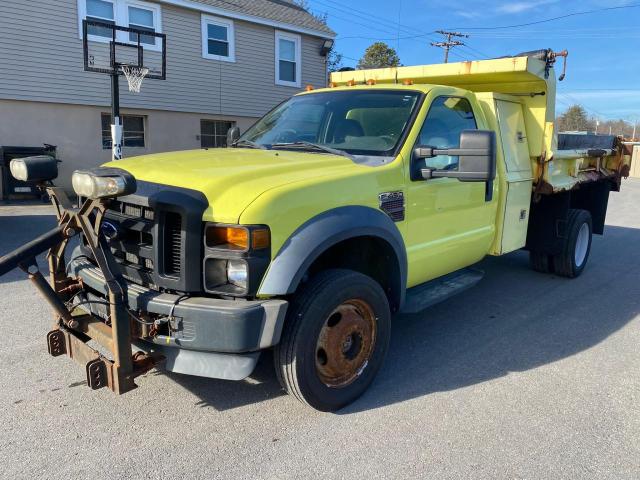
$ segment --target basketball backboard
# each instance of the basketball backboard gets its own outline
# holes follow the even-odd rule
[[[90,20],[83,20],[83,48],[84,70],[98,73],[123,75],[122,65],[149,69],[146,78],[164,80],[166,76],[166,35],[143,29],[119,26],[114,24]]]

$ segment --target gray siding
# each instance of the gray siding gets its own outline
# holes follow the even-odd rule
[[[253,117],[259,117],[280,101],[296,93],[300,89],[275,85],[274,57],[275,53],[275,33],[271,27],[235,20],[236,50],[236,63],[203,59],[201,53],[201,16],[199,12],[183,9],[162,4],[162,31],[167,34],[167,81],[145,80],[140,94],[134,95],[127,91],[125,79],[121,79],[121,105],[125,107]],[[82,43],[79,37],[77,4],[76,0],[19,0],[0,2],[0,98],[5,99],[106,106],[110,104],[109,76],[83,71]],[[322,39],[302,35],[302,87],[309,84],[319,87],[326,83],[324,58],[318,55]]]

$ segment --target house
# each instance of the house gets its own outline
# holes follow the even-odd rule
[[[128,93],[125,80],[121,79],[121,112],[124,119],[124,157],[164,151],[225,146],[227,129],[234,124],[244,130],[274,106],[309,85],[321,87],[326,85],[326,44],[336,35],[324,23],[290,1],[280,0],[32,0],[0,2],[0,146],[38,146],[44,143],[56,145],[58,158],[62,160],[59,184],[68,186],[72,170],[96,166],[110,159],[110,76],[83,71],[82,22],[84,18],[146,28],[167,35],[167,75],[164,81],[146,79],[139,94]]]

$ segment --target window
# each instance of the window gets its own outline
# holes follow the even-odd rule
[[[82,20],[84,19],[125,26],[151,32],[161,32],[161,7],[155,4],[138,0],[78,0],[80,37],[82,38]],[[113,36],[108,29],[95,26],[88,26],[88,32],[92,41],[109,42]],[[119,32],[117,38],[118,42],[138,43],[138,34],[133,33]],[[155,37],[141,35],[140,42],[147,48],[154,50],[157,46]]]
[[[155,23],[153,10],[146,9],[139,6],[134,6],[128,5],[128,26],[132,28],[136,28],[144,31],[155,32]],[[151,36],[140,35],[140,44],[151,45],[155,45],[155,38]],[[129,40],[134,43],[138,42],[138,33],[129,32]]]
[[[201,120],[201,130],[200,139],[202,148],[218,148],[227,146],[227,133],[229,129],[233,127],[236,123],[229,121],[205,120]]]
[[[353,155],[380,156],[394,156],[412,120],[412,115],[421,97],[420,92],[376,89],[367,91],[363,90],[320,92],[292,97],[267,114],[247,131],[241,138],[269,148],[292,148],[301,149],[300,145],[291,145],[301,142],[309,142],[345,151]]]
[[[458,97],[438,97],[432,103],[419,136],[419,144],[443,149],[448,148],[459,148],[460,133],[464,130],[477,129],[476,121],[470,103],[466,98]],[[455,170],[458,166],[458,156],[451,156],[442,155],[425,160],[425,167],[436,169],[444,169]]]
[[[123,124],[123,147],[145,147],[145,116],[124,115],[120,117]],[[102,132],[102,143],[103,149],[112,149],[111,128],[111,115],[106,113],[101,114]]]
[[[280,85],[297,87],[301,87],[301,37],[297,35],[276,31],[275,36],[275,62],[276,84]]]
[[[86,0],[86,20],[99,21],[104,23],[115,24],[115,6],[113,0]],[[111,34],[110,31],[104,28],[96,26],[88,26],[88,34],[96,36],[110,38]]]
[[[221,18],[206,15],[202,15],[201,25],[202,33],[202,56],[209,59],[235,62],[235,44],[234,25],[233,21]]]

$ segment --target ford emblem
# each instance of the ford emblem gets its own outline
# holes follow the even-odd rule
[[[118,238],[119,230],[118,226],[106,221],[102,223],[100,231],[104,235],[107,240],[112,241]]]

